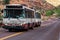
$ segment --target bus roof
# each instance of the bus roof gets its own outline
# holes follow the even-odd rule
[[[22,6],[25,8],[30,10],[35,11],[35,10],[25,6]]]
[[[6,6],[20,6],[22,4],[6,4]]]
[[[30,8],[26,6],[20,5],[22,4],[6,4],[6,6],[23,6],[23,8],[29,9],[30,10],[35,11],[35,10]]]

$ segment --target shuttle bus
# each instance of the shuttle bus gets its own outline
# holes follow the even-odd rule
[[[41,17],[40,13],[36,12],[35,10],[22,5],[18,4],[8,4],[4,7],[3,12],[3,19],[2,26],[5,30],[6,29],[10,31],[12,31],[16,30],[14,31],[18,30],[25,29],[25,30],[32,29],[35,27],[42,25],[41,24]]]

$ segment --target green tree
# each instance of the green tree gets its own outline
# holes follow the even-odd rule
[[[4,4],[9,4],[10,0],[3,0]]]
[[[54,10],[54,12],[58,15],[56,16],[60,17],[60,7],[56,7]]]
[[[46,12],[46,16],[50,16],[53,15],[54,11],[53,13],[53,10],[47,10]]]
[[[0,10],[0,20],[2,20],[3,16],[2,15],[1,8]]]

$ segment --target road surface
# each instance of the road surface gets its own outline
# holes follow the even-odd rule
[[[30,30],[26,32],[9,32],[6,30],[2,28],[0,28],[0,40],[59,40],[59,33],[60,23],[60,19],[56,19],[58,20],[47,21],[42,23],[41,27],[34,28],[34,30]]]

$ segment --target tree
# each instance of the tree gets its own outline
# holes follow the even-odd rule
[[[9,4],[10,0],[3,0],[4,4]]]
[[[60,6],[59,6],[55,8],[54,11],[57,15],[59,18],[60,16]]]
[[[47,10],[46,12],[46,16],[50,16],[53,15],[54,11],[53,13],[53,10]]]

